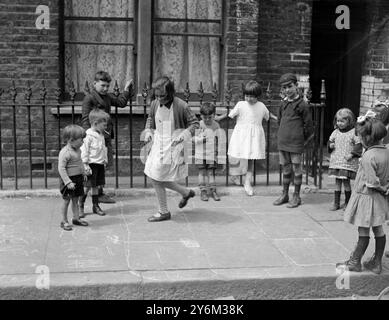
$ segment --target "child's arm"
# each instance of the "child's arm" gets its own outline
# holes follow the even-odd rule
[[[127,106],[127,103],[130,97],[129,87],[133,84],[133,80],[132,79],[128,81],[127,80],[124,91],[117,97],[113,95],[110,95],[111,101],[111,105],[123,108]]]
[[[62,151],[61,149],[58,160],[58,171],[62,180],[64,183],[69,189],[73,189],[74,187],[74,185],[67,173],[66,168],[68,161],[70,161],[70,156],[66,151]]]
[[[334,137],[335,130],[331,135],[327,143],[327,147],[328,153],[332,153],[334,151],[335,147],[335,135]]]
[[[82,103],[82,109],[81,122],[81,126],[86,130],[90,128],[89,115],[89,114],[94,108],[94,104],[91,95],[86,95]]]
[[[90,149],[91,139],[88,135],[84,138],[84,142],[82,146],[81,147],[81,158],[84,165],[84,170],[86,175],[90,175],[91,173],[91,169],[89,165],[90,159],[89,160]]]
[[[187,128],[180,133],[172,142],[172,146],[175,146],[180,143],[187,139],[190,140],[195,133],[196,129],[199,129],[200,125],[198,120],[196,116],[189,106],[187,104],[183,105],[184,111],[184,120],[187,124]]]
[[[312,114],[310,109],[308,105],[304,102],[303,101],[300,105],[302,113],[301,113],[303,121],[304,135],[305,139],[309,139],[312,135],[314,132],[313,127]]]
[[[278,121],[278,117],[271,112],[269,112],[270,118],[271,119],[277,121]]]
[[[366,157],[366,158],[362,157],[362,160],[360,164],[362,168],[363,168],[365,173],[366,181],[365,183],[367,188],[373,189],[377,190],[377,191],[385,194],[388,190],[388,184],[385,184],[383,187],[376,173],[377,167],[377,165],[374,158],[370,157]]]
[[[226,114],[219,115],[215,115],[215,119],[214,120],[218,122],[222,120],[223,120],[228,117],[228,113],[224,113]]]

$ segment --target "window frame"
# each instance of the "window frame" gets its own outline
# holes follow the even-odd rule
[[[108,45],[117,46],[127,46],[132,47],[134,68],[134,77],[137,77],[137,60],[138,28],[138,4],[139,0],[134,0],[134,18],[124,17],[101,17],[79,16],[66,16],[65,13],[65,1],[59,1],[59,50],[60,70],[59,87],[61,90],[61,101],[67,101],[71,100],[70,92],[66,92],[65,83],[65,46],[68,44],[81,44],[98,46],[101,45],[110,46]],[[131,43],[98,42],[78,41],[65,41],[65,25],[66,21],[98,21],[125,22],[133,22],[133,37],[134,41]],[[85,90],[80,92],[75,92],[74,101],[82,101],[85,95]],[[89,82],[89,90],[91,85]]]
[[[71,97],[69,93],[65,89],[65,44],[85,43],[74,41],[65,41],[65,22],[70,20],[79,21],[116,21],[121,22],[130,21],[134,23],[133,36],[134,42],[120,45],[125,45],[132,46],[134,59],[134,76],[136,92],[138,96],[142,94],[142,90],[144,86],[144,78],[150,86],[153,80],[154,40],[154,36],[163,36],[163,33],[154,32],[154,22],[168,21],[177,22],[201,22],[216,23],[220,24],[220,29],[221,33],[216,34],[203,34],[183,33],[179,34],[171,33],[165,35],[176,35],[206,37],[208,38],[213,37],[219,38],[219,82],[217,85],[217,101],[222,101],[224,95],[226,48],[226,33],[228,10],[228,1],[222,0],[222,15],[220,19],[201,19],[169,18],[158,18],[154,16],[154,0],[134,0],[134,18],[100,17],[71,17],[65,16],[65,5],[64,1],[59,1],[59,87],[61,91],[60,101],[69,101]],[[190,101],[199,101],[198,93],[198,88],[190,88],[191,92]],[[85,90],[82,92],[75,92],[74,101],[81,101],[85,95]],[[204,92],[203,100],[212,100],[213,92]],[[139,70],[143,70],[147,67],[146,75],[139,75]],[[140,55],[139,48],[145,49],[147,46],[148,50]],[[177,92],[177,95],[184,98],[185,92]],[[152,14],[150,21],[145,20],[145,16]],[[140,37],[140,33],[147,35],[144,37]],[[108,45],[104,43],[94,45]],[[151,6],[151,12],[147,12]],[[114,42],[109,45],[117,45]],[[144,55],[149,56],[144,59]]]
[[[155,17],[155,10],[154,1],[152,1],[152,6],[151,10],[152,14],[151,29],[151,50],[150,73],[150,83],[152,83],[154,79],[153,78],[154,48],[154,40],[155,36],[171,36],[196,37],[219,38],[219,82],[217,85],[218,96],[216,101],[222,101],[224,94],[225,61],[226,39],[226,28],[227,4],[225,0],[221,0],[221,15],[220,19],[205,19],[173,18],[163,18]],[[216,23],[220,25],[220,33],[217,34],[207,33],[172,32],[169,33],[165,32],[155,32],[154,27],[155,22],[170,22],[199,23],[210,23],[214,24]],[[194,93],[200,88],[190,88],[191,94],[189,101],[199,101],[201,98],[194,98]],[[204,100],[211,100],[213,94],[209,92],[204,92]],[[177,95],[184,99],[184,92],[177,92]]]

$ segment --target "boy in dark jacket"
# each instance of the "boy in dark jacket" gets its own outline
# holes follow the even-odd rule
[[[83,101],[82,108],[81,126],[86,130],[90,128],[89,117],[89,113],[94,109],[101,109],[110,115],[111,106],[116,106],[122,108],[126,107],[130,95],[129,88],[132,83],[132,80],[126,82],[124,92],[117,97],[110,93],[107,93],[112,79],[108,73],[104,71],[98,71],[95,75],[94,84],[91,93],[86,95]],[[107,130],[104,132],[105,142],[108,154],[108,167],[112,166],[113,162],[113,155],[112,140],[114,136],[113,126],[110,118],[107,126]],[[101,188],[99,192],[99,202],[104,203],[115,203],[115,200],[114,200],[103,193],[103,188]]]
[[[313,132],[313,126],[311,112],[308,105],[298,93],[297,79],[295,74],[287,73],[281,76],[280,81],[281,89],[285,97],[281,104],[278,114],[278,118],[279,128],[277,138],[280,162],[282,166],[283,176],[283,190],[282,195],[272,204],[280,205],[288,202],[287,208],[293,208],[298,207],[301,203],[300,192],[302,181],[302,155],[306,142]],[[294,171],[294,182],[295,188],[292,200],[289,202],[289,186],[291,181],[292,173]]]

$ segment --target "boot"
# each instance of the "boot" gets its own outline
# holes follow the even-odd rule
[[[339,263],[336,264],[336,267],[345,267],[350,271],[361,272],[362,270],[361,260],[367,248],[369,243],[370,237],[364,237],[360,236],[358,240],[358,242],[355,249],[352,253],[349,260]]]
[[[288,193],[289,189],[289,183],[283,185],[283,189],[282,194],[278,199],[273,202],[273,205],[277,205],[275,206],[281,205],[285,203],[288,203],[289,199]]]
[[[93,205],[92,208],[92,212],[95,214],[97,214],[104,217],[105,213],[99,206],[98,197],[100,196],[96,195],[92,195],[92,201]]]
[[[349,200],[351,196],[351,191],[347,191],[343,192],[345,193],[345,202],[343,206],[343,210],[345,210],[348,204]]]
[[[86,195],[79,197],[79,205],[78,203],[79,209],[79,218],[85,218],[84,206],[87,195]]]
[[[202,189],[200,195],[202,201],[208,201],[208,196],[207,191],[206,189]]]
[[[334,191],[334,202],[330,209],[328,210],[333,211],[335,211],[339,209],[340,209],[340,203],[341,191]]]
[[[216,191],[216,188],[215,187],[211,187],[210,192],[211,190],[211,195],[215,201],[220,201],[220,198]]]
[[[287,208],[295,208],[299,206],[300,204],[301,206],[301,199],[299,193],[297,193],[295,192],[292,199],[287,206]]]
[[[386,241],[386,236],[384,235],[384,236],[375,238],[375,252],[373,256],[367,261],[363,263],[363,266],[367,269],[379,275],[382,271],[382,259],[384,252]]]
[[[295,184],[295,189],[292,200],[291,200],[287,206],[287,208],[295,208],[301,205],[301,201],[300,194],[301,184]]]
[[[104,216],[105,214],[105,212],[100,208],[98,204],[93,204],[92,210],[94,214],[101,215],[99,216]]]

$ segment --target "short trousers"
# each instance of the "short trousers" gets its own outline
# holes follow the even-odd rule
[[[208,170],[215,169],[216,171],[217,167],[217,163],[216,161],[212,162],[213,161],[208,161],[208,163],[207,164],[207,160],[203,160],[203,163],[201,164],[196,164],[196,167],[200,170],[204,170],[204,169]]]
[[[91,168],[92,174],[88,176],[88,187],[96,187],[105,185],[105,168],[103,164],[97,164],[93,163],[89,164],[90,168]]]
[[[75,175],[77,176],[73,176],[69,177],[71,180],[75,185],[75,189],[72,190],[67,188],[62,179],[60,177],[60,190],[63,199],[67,200],[75,197],[79,197],[84,195],[84,179],[83,175]]]
[[[279,153],[279,162],[281,165],[296,164],[301,164],[302,160],[302,154],[300,153],[294,153],[280,150]]]

